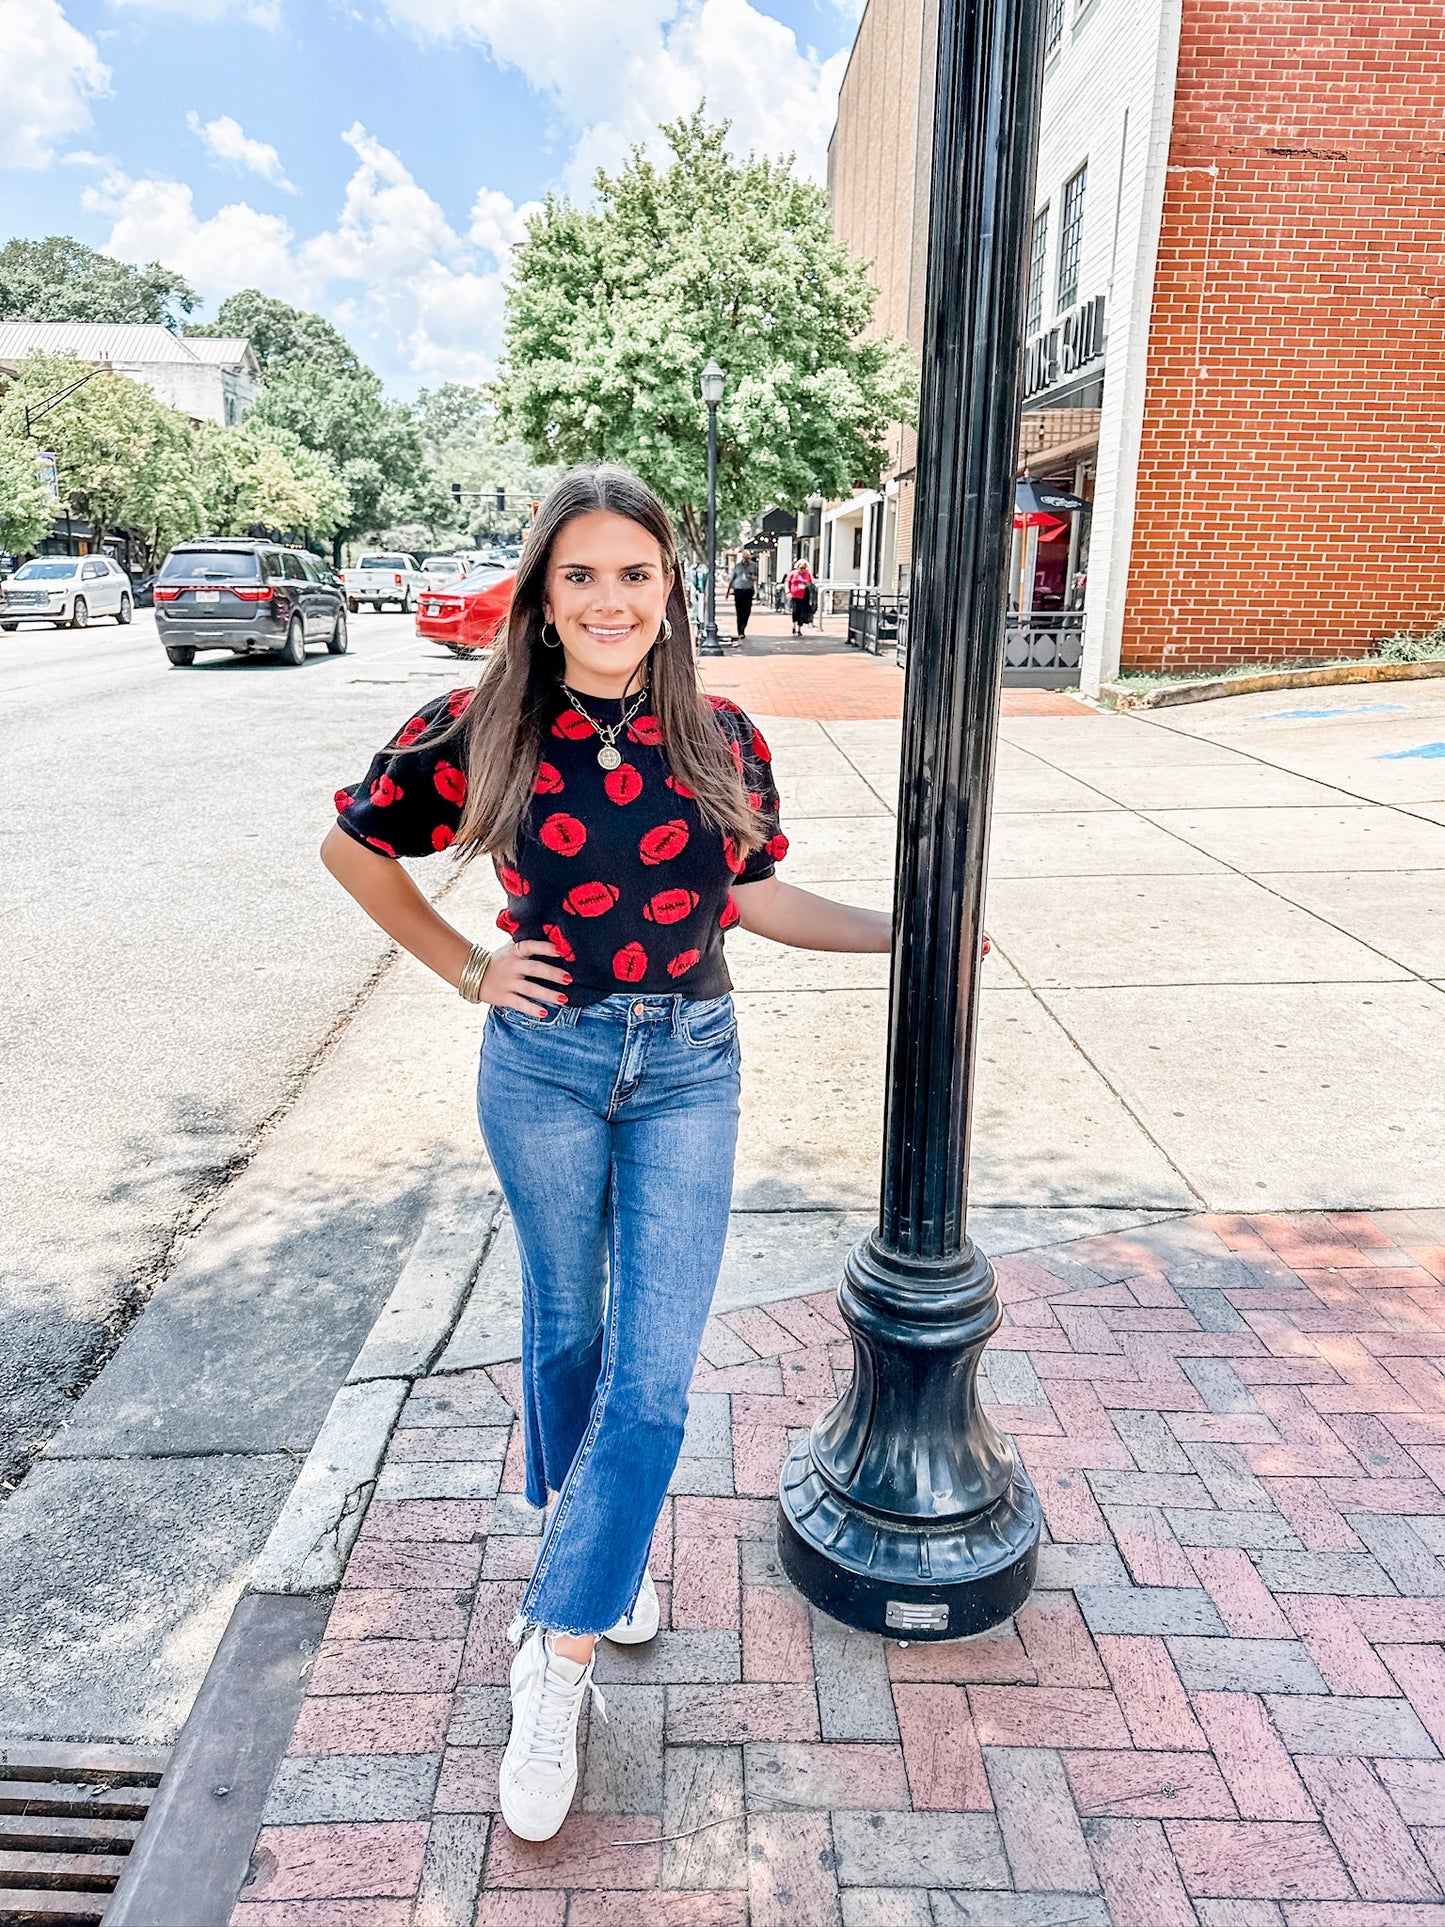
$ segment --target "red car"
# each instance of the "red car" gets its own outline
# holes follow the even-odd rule
[[[482,567],[444,589],[427,589],[418,600],[415,622],[417,635],[441,643],[460,658],[491,645],[509,612],[515,583],[515,572],[494,567]]]

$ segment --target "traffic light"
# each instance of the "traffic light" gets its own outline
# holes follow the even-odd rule
[[[459,482],[453,481],[450,485],[450,489],[454,504],[459,509],[462,503],[462,486]]]
[[[506,491],[504,487],[497,487],[495,493],[496,507],[498,514],[504,514],[506,510]]]

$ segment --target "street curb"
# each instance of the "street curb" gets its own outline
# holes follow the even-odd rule
[[[1296,688],[1392,682],[1445,676],[1445,660],[1413,663],[1356,663],[1317,669],[1267,672],[1258,675],[1169,685],[1143,692],[1133,692],[1128,684],[1114,682],[1102,684],[1099,700],[1110,703],[1119,712],[1177,706],[1229,697]]]
[[[150,1812],[104,1916],[108,1927],[226,1927],[246,1878],[270,1787],[300,1709],[305,1683],[323,1637],[331,1602],[329,1595],[304,1599],[248,1594],[239,1601],[184,1726]]]
[[[336,1589],[373,1493],[384,1456],[414,1378],[423,1377],[446,1344],[493,1245],[500,1214],[499,1194],[492,1189],[455,1198],[428,1214],[392,1293],[378,1314],[330,1408],[248,1580],[250,1594],[307,1595]]]
[[[428,1215],[394,1287],[339,1390],[251,1574],[196,1696],[146,1824],[106,1915],[107,1927],[227,1927],[249,1869],[270,1788],[291,1734],[345,1566],[371,1499],[384,1455],[412,1384],[443,1350],[491,1247],[500,1214],[500,1199],[490,1189],[451,1200]]]

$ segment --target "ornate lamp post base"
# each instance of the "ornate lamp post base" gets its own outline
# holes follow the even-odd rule
[[[886,1249],[875,1233],[850,1253],[838,1302],[852,1334],[855,1358],[853,1383],[784,1464],[780,1488],[779,1553],[788,1578],[815,1604],[851,1626],[897,1637],[943,1640],[977,1633],[1011,1615],[1026,1599],[1034,1578],[1042,1517],[1034,1487],[978,1403],[976,1381],[981,1352],[1001,1319],[992,1267],[972,1243],[946,1260],[908,1259]]]

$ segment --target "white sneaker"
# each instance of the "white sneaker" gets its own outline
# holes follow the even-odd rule
[[[653,1639],[659,1630],[660,1620],[660,1604],[649,1569],[644,1576],[637,1600],[630,1620],[625,1616],[602,1635],[611,1642],[623,1645],[640,1645]]]
[[[549,1650],[542,1630],[534,1630],[526,1639],[511,1666],[512,1729],[499,1774],[500,1811],[507,1826],[516,1837],[540,1842],[554,1837],[567,1817],[577,1782],[576,1733],[583,1700],[589,1689],[603,1718],[606,1706],[592,1679],[592,1663],[583,1666]]]

